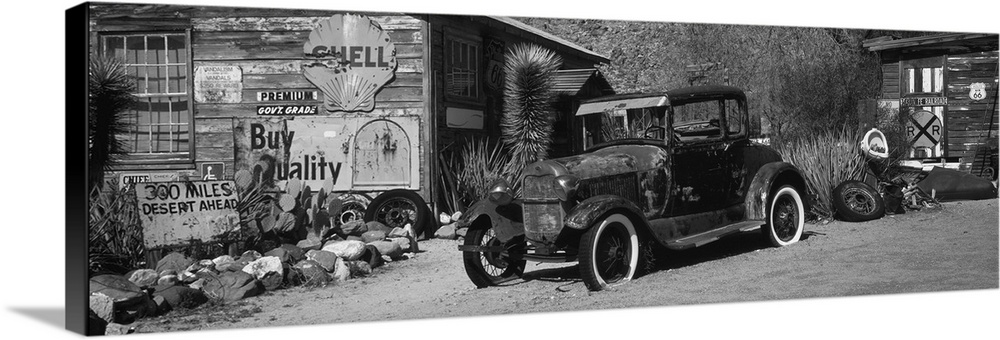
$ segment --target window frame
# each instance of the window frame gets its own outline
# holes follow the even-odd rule
[[[947,67],[944,66],[946,60],[944,56],[931,57],[905,60],[900,61],[899,90],[901,98],[910,97],[945,96],[947,89],[947,84],[944,80],[947,76]],[[916,79],[923,79],[922,72],[916,72],[923,69],[941,69],[941,73],[937,80],[941,86],[939,92],[925,92],[919,91],[909,92],[909,84],[910,80],[914,80],[915,88],[919,88],[921,84],[916,84]],[[913,78],[909,77],[909,70],[914,70],[915,76],[919,76]],[[937,81],[931,84],[932,90]],[[932,70],[931,76],[936,77]]]
[[[485,66],[483,65],[485,58],[483,52],[483,38],[469,33],[460,31],[450,27],[444,27],[443,47],[443,71],[442,88],[446,102],[470,104],[477,108],[481,108],[485,106],[485,97],[483,87],[483,71]],[[448,76],[452,68],[452,55],[453,51],[452,42],[457,41],[476,48],[475,58],[476,62],[475,69],[475,79],[472,83],[475,85],[475,92],[474,96],[467,96],[451,93],[448,89],[449,81]]]
[[[102,55],[106,54],[107,39],[111,37],[153,36],[182,35],[185,40],[186,57],[185,68],[185,92],[148,94],[135,93],[140,100],[141,106],[146,98],[171,97],[181,98],[186,97],[187,105],[187,129],[189,137],[187,147],[169,152],[132,152],[122,155],[120,166],[127,169],[131,165],[154,164],[182,164],[194,166],[196,145],[194,105],[194,58],[192,43],[192,33],[190,28],[185,30],[123,31],[107,31],[98,33],[97,54]],[[132,138],[137,134],[130,132],[127,136]],[[132,139],[128,139],[129,144],[136,142]],[[163,66],[169,66],[169,62]]]

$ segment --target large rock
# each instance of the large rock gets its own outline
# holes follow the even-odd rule
[[[341,241],[333,242],[324,246],[323,250],[332,252],[338,256],[348,261],[356,261],[362,254],[365,247],[365,243],[360,241],[347,240]]]
[[[161,272],[165,270],[172,270],[179,273],[183,271],[195,261],[195,260],[177,252],[173,252],[168,254],[159,260],[155,269],[157,272]]]
[[[254,261],[264,256],[259,253],[259,252],[252,250],[248,250],[243,253],[240,257],[240,259],[247,260],[250,262]]]
[[[215,264],[213,260],[208,259],[204,259],[197,262],[202,269],[207,268],[211,270],[215,270]]]
[[[384,264],[384,260],[382,259],[382,255],[375,246],[368,244],[359,260],[368,263],[372,269],[382,266]]]
[[[307,259],[315,262],[322,267],[325,271],[329,272],[333,272],[336,268],[337,261],[339,257],[332,252],[320,250],[311,250],[306,253]]]
[[[224,271],[229,268],[227,267],[236,261],[234,258],[228,255],[223,255],[211,260],[213,261],[214,267],[217,271]]]
[[[456,231],[454,223],[442,226],[434,233],[434,238],[453,240],[457,237]]]
[[[278,257],[272,256],[264,256],[248,264],[247,266],[243,268],[243,272],[247,273],[253,276],[255,279],[260,280],[271,273],[276,273],[281,276],[283,271],[282,261]]]
[[[293,263],[297,263],[305,258],[305,250],[295,245],[289,244],[282,244],[279,249],[284,249],[291,259]]]
[[[371,243],[377,241],[381,241],[386,239],[387,233],[383,231],[379,230],[370,230],[362,235],[362,241],[366,243]]]
[[[130,323],[145,316],[155,313],[155,305],[147,294],[139,287],[124,277],[117,275],[99,275],[90,279],[89,285],[90,295],[102,294],[112,299],[113,303],[114,317],[114,322],[123,323]]]
[[[141,288],[150,287],[155,286],[160,276],[156,270],[148,269],[141,269],[130,272],[128,276],[128,280]]]
[[[387,240],[395,243],[400,246],[402,252],[404,253],[411,252],[415,252],[413,249],[416,242],[412,238],[404,237],[397,237],[395,238],[391,238]]]
[[[302,284],[308,286],[326,286],[332,279],[325,268],[315,261],[311,260],[304,260],[295,264],[294,268],[298,270],[301,273],[303,280]]]
[[[387,238],[391,238],[404,237],[411,236],[413,235],[408,235],[405,229],[399,227],[395,227],[397,228],[393,228],[387,235]]]
[[[375,247],[381,255],[387,255],[393,260],[399,259],[402,255],[404,251],[403,250],[399,243],[391,241],[379,241],[368,244]]]
[[[394,229],[390,227],[389,227],[382,223],[378,221],[370,221],[365,224],[369,232],[370,231],[380,231],[387,234]]]
[[[277,257],[281,262],[286,263],[292,261],[290,254],[284,249],[279,247],[280,248],[275,248],[268,251],[264,253],[264,257]]]
[[[295,245],[304,251],[313,250],[318,250],[322,248],[322,240],[318,238],[308,238],[299,242]]]
[[[106,295],[99,293],[89,295],[89,305],[90,311],[100,319],[103,320],[105,325],[110,322],[114,322],[115,317],[114,306],[114,299]]]
[[[347,261],[347,267],[348,265],[351,277],[363,277],[371,275],[372,271],[371,267],[368,262],[362,261]]]
[[[341,231],[343,235],[354,236],[360,236],[364,233],[368,231],[368,227],[365,221],[359,220],[353,220],[355,221],[348,222],[340,226]]]
[[[174,275],[170,274],[172,275],[163,275],[158,278],[156,285],[159,286],[164,286],[175,285],[179,283],[180,282],[177,276],[178,275]]]
[[[183,308],[195,308],[207,302],[208,298],[203,291],[197,289],[181,286],[156,286],[153,294],[154,298],[158,297],[164,300],[170,309]]]
[[[239,272],[224,272],[210,279],[206,279],[206,283],[202,289],[208,298],[215,298],[220,299],[225,302],[233,302],[241,299],[258,295],[264,291],[263,286],[250,274],[241,271]]]
[[[347,264],[343,259],[338,257],[335,266],[333,273],[333,277],[338,281],[342,282],[348,280],[351,276],[350,268]]]

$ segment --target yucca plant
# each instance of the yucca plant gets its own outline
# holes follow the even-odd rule
[[[553,91],[555,72],[562,66],[562,59],[552,51],[533,44],[517,44],[507,51],[504,71],[506,72],[503,112],[501,123],[502,141],[511,153],[511,173],[518,173],[528,164],[545,158],[551,141],[554,113],[552,105],[556,97]]]
[[[810,210],[817,218],[824,219],[832,217],[835,211],[833,204],[832,192],[835,187],[845,181],[860,179],[865,170],[866,163],[859,149],[860,134],[854,129],[843,127],[839,129],[819,134],[801,137],[795,140],[785,142],[774,145],[784,159],[798,167],[805,177],[808,189],[814,200]]]
[[[89,270],[91,274],[104,273],[112,273],[123,274],[132,269],[143,267],[145,260],[145,250],[143,240],[143,236],[134,186],[119,188],[117,181],[111,181],[105,191],[97,187],[92,188],[90,200],[88,243],[90,249],[88,253]]]
[[[90,187],[101,187],[105,170],[111,166],[123,155],[129,151],[129,145],[119,137],[130,132],[131,115],[129,111],[136,103],[137,99],[134,94],[135,83],[128,74],[124,62],[117,58],[104,56],[95,56],[90,61],[88,83],[89,93],[88,122],[89,136],[88,155],[89,179]]]

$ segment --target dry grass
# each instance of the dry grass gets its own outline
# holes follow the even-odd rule
[[[104,273],[112,273],[123,274],[132,269],[141,268],[145,263],[145,252],[142,229],[139,217],[139,213],[134,187],[119,188],[116,181],[112,181],[106,190],[102,191],[95,187],[91,194],[88,239],[89,250],[88,254],[89,270],[91,274]]]
[[[836,186],[845,181],[855,179],[860,179],[865,170],[866,164],[860,151],[858,142],[861,136],[857,130],[845,128],[820,134],[803,137],[793,141],[788,141],[775,146],[785,160],[797,166],[806,178],[808,189],[813,200],[811,211],[817,218],[824,219],[832,217],[835,211],[833,206],[832,191]]]

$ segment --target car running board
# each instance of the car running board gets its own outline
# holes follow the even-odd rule
[[[734,223],[724,227],[674,240],[666,242],[665,246],[670,249],[676,250],[687,249],[701,246],[712,242],[729,235],[741,232],[749,231],[760,228],[765,223],[762,221],[744,221],[742,222]]]

